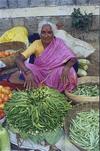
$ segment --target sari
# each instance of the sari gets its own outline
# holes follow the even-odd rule
[[[31,64],[25,61],[25,63],[26,67],[30,69],[32,71],[33,75],[34,81],[37,87],[41,84],[43,84],[47,86],[52,88],[57,89],[61,92],[65,90],[65,89],[69,91],[73,90],[76,87],[77,83],[77,76],[75,71],[73,67],[71,67],[69,72],[68,75],[69,83],[67,80],[65,86],[61,81],[61,75],[64,68],[66,62],[68,62],[71,58],[75,58],[75,56],[71,50],[65,44],[60,38],[54,38],[50,44],[48,46],[43,52],[41,55],[35,58],[34,64]]]

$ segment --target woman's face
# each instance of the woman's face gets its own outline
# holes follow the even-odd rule
[[[46,45],[51,44],[49,43],[53,40],[54,36],[53,34],[52,27],[50,25],[46,24],[47,25],[43,25],[43,28],[42,26],[40,37],[41,35],[41,39],[44,45]]]

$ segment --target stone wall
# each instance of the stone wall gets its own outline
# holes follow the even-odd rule
[[[62,16],[60,17],[53,16],[49,17],[22,17],[18,18],[20,17],[16,18],[4,18],[0,19],[0,35],[2,35],[4,31],[5,31],[15,26],[19,26],[20,25],[24,26],[28,28],[29,33],[37,32],[37,26],[40,21],[45,18],[47,20],[55,22],[59,21],[63,23],[64,24],[64,28],[68,30],[69,31],[71,27],[70,24],[71,24],[71,20],[70,16]]]
[[[25,17],[9,18],[4,18],[0,19],[0,35],[1,35],[7,30],[15,26],[19,26],[20,25],[25,26],[28,30],[30,35],[32,33],[37,32],[37,26],[39,22],[45,18],[47,20],[55,23],[60,22],[64,25],[63,29],[69,32],[72,31],[71,24],[71,17],[66,15],[67,16],[60,16],[56,17],[58,16],[40,17]],[[99,23],[99,16],[94,16],[93,21],[93,22],[92,26],[90,30],[92,31],[97,30],[100,28]]]

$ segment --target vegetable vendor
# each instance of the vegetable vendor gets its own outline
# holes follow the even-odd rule
[[[20,71],[19,71],[16,73],[12,74],[9,80],[14,83],[19,83],[23,84],[26,89],[29,89],[33,87],[35,88],[41,85],[42,84],[46,85],[52,88],[58,89],[61,93],[62,92],[66,89],[69,91],[70,91],[76,87],[77,83],[77,75],[75,70],[73,67],[77,61],[77,59],[75,55],[69,47],[65,44],[63,40],[54,36],[54,31],[56,27],[56,26],[51,23],[46,21],[42,21],[39,25],[38,30],[41,39],[35,41],[22,53],[16,58],[16,63]],[[34,64],[31,64],[26,61],[24,61],[32,55],[33,54],[35,54],[36,58],[35,59]],[[18,76],[19,78],[20,72],[23,74],[24,79],[22,80],[19,79],[15,80],[15,75],[17,79]]]

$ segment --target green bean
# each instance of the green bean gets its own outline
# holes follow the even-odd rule
[[[98,96],[99,94],[99,86],[97,84],[91,85],[93,84],[88,85],[84,84],[82,84],[78,85],[78,86],[74,92],[75,95],[79,95],[92,96]]]
[[[70,137],[72,140],[74,142],[84,149],[88,150],[89,151],[95,151],[96,146],[98,149],[99,141],[99,112],[92,109],[90,112],[81,112],[76,115],[76,118],[71,121],[70,130]]]

